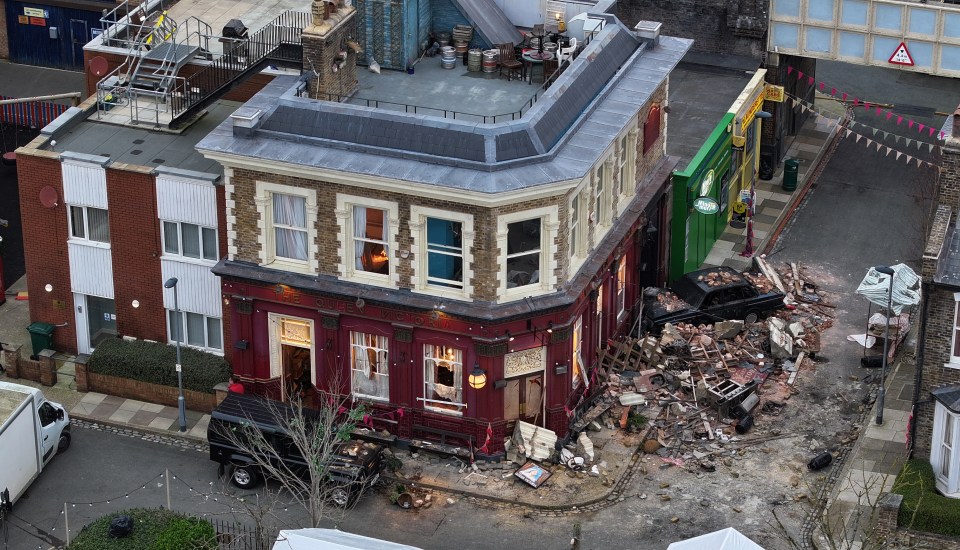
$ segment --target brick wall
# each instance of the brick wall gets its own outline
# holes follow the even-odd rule
[[[945,368],[944,364],[950,359],[956,302],[952,290],[931,286],[927,291],[925,299],[929,300],[924,347],[924,363],[920,390],[919,394],[921,402],[930,400],[930,390],[941,385],[960,383],[960,369]],[[916,449],[918,457],[928,457],[932,433],[934,402],[918,405],[915,415]]]
[[[8,45],[9,38],[7,28],[7,23],[5,3],[5,0],[0,0],[0,58],[5,59],[9,59],[9,43]]]
[[[98,374],[90,372],[86,364],[78,362],[76,366],[78,385],[78,391],[94,391],[118,397],[143,401],[171,407],[178,407],[179,390],[177,387],[154,384],[131,379]],[[214,408],[216,398],[211,387],[211,393],[204,393],[184,388],[185,407],[192,411],[197,411],[209,414]],[[86,381],[86,390],[80,390],[80,380]]]
[[[39,152],[18,154],[18,175],[21,217],[24,239],[24,250],[31,321],[40,321],[58,325],[53,334],[53,345],[57,350],[73,353],[77,352],[73,296],[71,290],[67,244],[67,214],[63,199],[61,165],[56,153]],[[59,199],[55,207],[49,208],[42,206],[39,199],[41,188],[51,186]],[[52,286],[52,292],[44,291],[47,284]]]
[[[960,208],[960,136],[953,136],[948,140],[943,149],[941,175],[942,173],[938,190],[938,203],[947,205],[954,210]]]
[[[765,39],[767,26],[767,2],[763,0],[617,0],[617,17],[631,28],[640,20],[646,20],[662,22],[664,35],[695,39],[693,51],[748,56],[759,60],[766,47]]]
[[[351,49],[341,45],[347,40],[352,40],[356,35],[356,12],[354,8],[341,8],[327,20],[322,20],[322,14],[317,13],[321,8],[322,2],[313,2],[314,25],[306,27],[302,34],[304,71],[313,71],[318,75],[308,81],[310,98],[332,99],[351,95],[358,87],[356,72],[357,55]],[[346,53],[345,61],[339,63],[342,53]]]
[[[163,342],[166,338],[166,324],[163,304],[161,267],[160,263],[161,241],[156,202],[155,179],[149,168],[118,163],[114,163],[106,169],[106,184],[109,208],[109,218],[114,282],[114,301],[117,318],[118,335],[126,335]],[[135,299],[140,305],[134,309],[132,304]]]
[[[898,516],[902,502],[902,496],[894,493],[885,493],[880,498],[877,505],[877,514],[873,532],[870,541],[876,543],[878,548],[935,548],[939,550],[960,550],[960,538],[928,533],[898,527]]]

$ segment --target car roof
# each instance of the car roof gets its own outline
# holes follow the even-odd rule
[[[226,397],[211,414],[212,419],[236,423],[253,423],[264,429],[275,431],[285,431],[278,421],[278,417],[283,418],[290,418],[296,415],[296,411],[288,404],[255,396],[229,392]],[[308,417],[317,416],[309,408],[303,408],[303,414]]]
[[[686,284],[694,286],[704,293],[708,293],[714,290],[735,286],[743,282],[744,278],[740,272],[732,268],[725,266],[719,266],[686,273],[681,279],[685,280]],[[718,285],[709,285],[704,281],[700,281],[698,277],[711,273],[726,273],[736,276],[736,280],[729,283]]]

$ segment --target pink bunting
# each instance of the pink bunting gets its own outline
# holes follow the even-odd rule
[[[860,106],[859,105],[859,99],[857,98],[855,98],[853,103],[854,107]]]
[[[939,139],[942,140],[944,139],[945,133],[941,131],[939,135]]]
[[[819,88],[821,92],[824,90],[825,86],[825,82],[820,82],[819,87]]]
[[[831,88],[831,96],[835,96],[837,91],[836,88]]]
[[[815,80],[813,76],[808,76],[808,85],[813,85]]]
[[[787,74],[790,75],[792,73],[793,69],[793,67],[789,66],[787,68]]]
[[[871,105],[869,102],[864,101],[864,106],[865,110],[869,110]]]
[[[912,119],[908,121],[908,128],[911,129],[912,129],[913,125],[914,125],[914,121]]]
[[[880,107],[876,107],[876,109],[875,114],[879,115],[882,114],[882,109]]]
[[[402,408],[398,408],[396,411],[396,412],[400,418],[403,418],[404,414],[404,410]]]
[[[898,125],[902,122],[903,118],[902,116],[897,116],[897,125]]]
[[[918,128],[918,132],[922,132],[925,127],[925,125],[923,124],[919,124]]]
[[[798,70],[797,73],[797,79],[799,80],[803,78],[804,74],[803,72]]]
[[[886,119],[888,122],[893,115],[893,113],[891,112],[887,112]]]
[[[848,95],[845,91],[843,94],[842,92],[842,100],[845,102],[848,96]]]
[[[928,128],[929,132],[929,136],[932,137],[935,131],[935,129],[934,127],[930,127]]]

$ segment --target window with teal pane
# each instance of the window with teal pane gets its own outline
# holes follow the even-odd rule
[[[427,257],[428,285],[458,289],[463,289],[463,260],[462,227],[461,222],[434,218],[427,218]]]

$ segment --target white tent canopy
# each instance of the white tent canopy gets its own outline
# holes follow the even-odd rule
[[[892,308],[895,315],[900,315],[905,307],[919,304],[921,296],[920,291],[920,279],[910,267],[904,264],[897,264],[889,267],[894,270],[894,280],[892,298]],[[889,276],[879,272],[872,266],[857,289],[857,293],[866,296],[869,301],[885,308],[888,303],[890,287]]]
[[[734,528],[728,526],[728,528],[670,544],[667,550],[764,550],[764,548],[757,544]]]
[[[274,545],[272,550],[411,550],[422,550],[419,548],[340,531],[335,529],[311,528],[291,530],[281,530]]]

